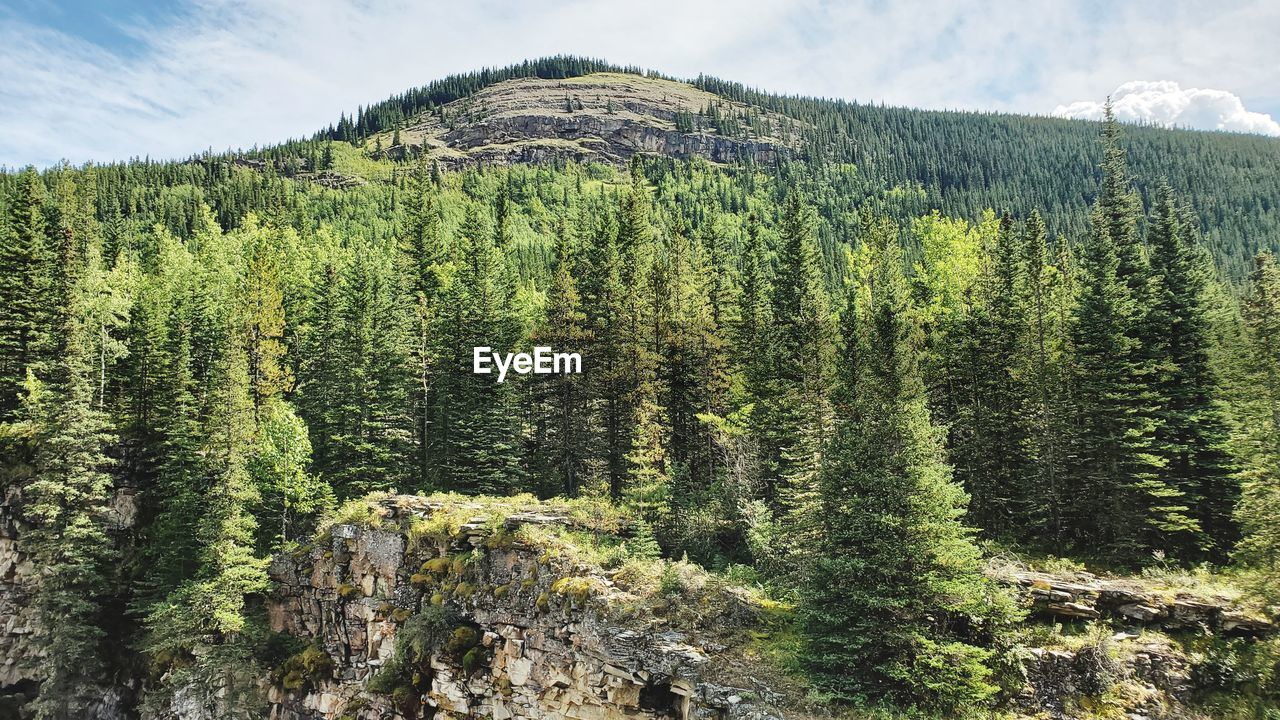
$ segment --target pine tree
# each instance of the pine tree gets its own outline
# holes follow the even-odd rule
[[[27,420],[34,425],[37,440],[36,477],[25,489],[28,516],[35,521],[32,530],[22,536],[23,546],[41,569],[34,595],[45,651],[41,661],[41,684],[34,708],[37,718],[64,718],[84,714],[101,697],[94,684],[106,682],[108,671],[104,609],[116,592],[113,565],[117,559],[111,533],[115,522],[110,506],[113,482],[108,451],[118,439],[102,402],[101,391],[106,359],[118,355],[117,334],[127,322],[128,305],[120,277],[105,272],[93,247],[82,274],[71,288],[64,327],[65,350],[59,361],[58,381],[46,393],[34,375],[29,375]]]
[[[544,482],[550,494],[561,493],[569,497],[576,496],[585,478],[589,453],[587,390],[585,381],[580,374],[563,374],[534,379],[543,388],[540,394],[541,416],[546,424],[537,451],[544,459],[534,465],[549,477]],[[562,216],[555,241],[555,266],[548,294],[544,329],[535,337],[535,345],[548,347],[557,352],[581,352],[592,340],[574,275],[576,261],[569,222]]]
[[[243,235],[244,265],[241,271],[239,313],[243,323],[242,342],[245,351],[256,425],[261,423],[265,405],[294,386],[292,373],[285,361],[286,347],[283,341],[285,330],[285,310],[281,284],[280,251],[272,242],[272,233],[251,220],[245,227]]]
[[[1182,492],[1163,483],[1159,476],[1162,461],[1153,453],[1154,399],[1146,383],[1147,372],[1137,341],[1127,332],[1133,327],[1137,310],[1129,286],[1119,275],[1118,246],[1109,231],[1105,217],[1096,212],[1094,232],[1080,250],[1080,288],[1071,330],[1076,401],[1071,465],[1074,497],[1078,498],[1069,522],[1077,540],[1123,553],[1162,549],[1177,542],[1174,536],[1199,531],[1189,516]]]
[[[132,436],[148,446],[148,471],[152,481],[151,490],[142,496],[140,526],[149,540],[142,552],[144,561],[131,600],[132,610],[142,615],[193,575],[199,546],[191,529],[204,514],[205,468],[202,458],[201,393],[193,347],[201,277],[194,257],[182,243],[168,234],[158,240],[156,274],[146,277],[138,293],[130,325],[131,404],[134,408]]]
[[[769,341],[773,334],[770,300],[772,290],[768,272],[769,264],[761,228],[757,218],[753,214],[748,220],[746,245],[743,252],[737,318],[734,324],[733,341],[736,366],[741,367],[749,402],[757,402],[768,394],[767,384],[771,375]]]
[[[632,421],[632,445],[626,457],[629,470],[623,493],[623,503],[634,510],[646,524],[660,530],[667,529],[671,520],[671,480],[665,447],[667,443],[665,410],[657,403],[656,388],[654,382],[645,382],[636,391],[635,414]]]
[[[1104,233],[1115,243],[1117,262],[1116,274],[1121,281],[1127,283],[1136,303],[1144,301],[1147,281],[1146,263],[1140,238],[1137,232],[1137,223],[1141,208],[1141,200],[1132,186],[1133,180],[1128,168],[1126,152],[1121,143],[1123,136],[1119,122],[1115,118],[1109,98],[1104,108],[1104,117],[1101,128],[1101,140],[1103,151],[1101,186],[1096,200],[1093,220],[1096,232]]]
[[[336,364],[331,368],[333,388],[315,387],[320,402],[327,402],[332,408],[331,434],[321,442],[333,445],[323,455],[330,464],[321,469],[340,498],[346,498],[401,486],[410,475],[410,444],[414,433],[407,395],[411,386],[409,344],[394,262],[383,247],[369,246],[357,249],[342,271],[337,301],[335,348]]]
[[[296,396],[299,412],[308,428],[313,450],[313,469],[326,476],[344,460],[339,456],[340,446],[335,440],[340,436],[340,424],[343,420],[341,408],[337,406],[344,369],[345,359],[335,352],[342,337],[342,282],[338,258],[330,257],[321,262],[314,283],[313,299],[301,332],[301,362]]]
[[[1072,523],[1078,539],[1110,547],[1115,554],[1177,551],[1194,543],[1200,527],[1190,514],[1184,489],[1166,483],[1155,437],[1160,428],[1156,367],[1149,352],[1156,329],[1151,275],[1136,232],[1138,202],[1134,194],[1116,122],[1109,109],[1103,125],[1103,183],[1092,217],[1092,231],[1080,249],[1080,287],[1071,333],[1076,400],[1073,457],[1075,491],[1079,498]]]
[[[983,262],[974,286],[974,297],[949,324],[941,351],[946,358],[947,374],[946,389],[951,398],[951,447],[957,478],[972,495],[970,513],[974,523],[997,536],[1007,537],[1024,529],[1031,510],[1026,477],[1030,469],[1027,456],[1026,389],[1018,377],[1016,364],[1028,312],[1023,294],[1025,266],[1022,249],[1009,217],[999,222],[988,246],[983,248]]]
[[[816,475],[830,423],[829,393],[832,386],[835,330],[822,281],[819,253],[814,236],[816,220],[812,209],[804,205],[796,193],[790,194],[783,209],[778,267],[771,298],[772,331],[771,373],[756,425],[760,436],[767,481],[773,485],[769,495],[778,514],[792,530],[797,548],[805,544],[805,530],[812,526],[816,504]]]
[[[47,232],[45,213],[47,191],[39,175],[30,168],[20,174],[8,207],[8,232],[0,235],[0,420],[11,419],[18,408],[22,385],[30,368],[42,377],[47,369],[45,363],[53,358],[45,339],[53,330],[55,302],[51,295],[55,272],[54,255]]]
[[[1202,534],[1199,543],[1211,549],[1212,558],[1224,560],[1237,535],[1232,516],[1239,491],[1226,453],[1227,429],[1216,401],[1219,387],[1210,362],[1211,338],[1206,303],[1206,286],[1209,281],[1207,261],[1199,252],[1191,232],[1166,183],[1161,187],[1147,234],[1152,279],[1148,292],[1152,302],[1146,312],[1145,353],[1155,367],[1154,390],[1160,399],[1154,440],[1157,453],[1163,461],[1160,477],[1163,484],[1181,491]],[[1193,546],[1180,551],[1186,558],[1199,555],[1200,548]]]
[[[726,413],[729,388],[728,359],[711,294],[714,273],[700,250],[678,226],[666,236],[662,262],[654,269],[664,289],[665,301],[658,310],[657,327],[660,354],[658,375],[664,392],[662,400],[670,430],[669,453],[676,480],[671,499],[686,518],[694,516],[695,510],[709,503],[717,482],[716,467],[718,460],[710,427],[698,417],[707,414],[722,415]],[[705,529],[688,528],[693,533],[704,534]]]
[[[441,486],[456,491],[502,494],[522,484],[518,453],[520,446],[513,404],[518,375],[509,375],[499,384],[496,374],[473,374],[473,347],[489,347],[500,353],[513,352],[517,338],[511,281],[505,259],[494,243],[492,230],[481,208],[472,204],[459,237],[461,251],[457,271],[444,296],[444,307],[436,334],[438,364],[443,374],[437,399],[437,425],[441,446]]]
[[[601,381],[607,385],[602,393],[603,403],[607,471],[611,497],[618,501],[624,497],[627,479],[631,475],[627,458],[641,430],[631,425],[637,415],[642,392],[648,392],[650,384],[657,383],[656,371],[658,344],[654,298],[655,280],[660,280],[654,273],[655,250],[648,215],[649,197],[639,163],[632,161],[630,186],[619,197],[616,231],[611,248],[606,240],[594,263],[606,274],[599,276],[595,290],[605,302],[595,318],[599,326],[593,329],[595,337],[603,342],[596,352],[603,360]],[[654,397],[660,397],[662,391],[654,386]]]
[[[584,305],[587,309],[591,340],[584,358],[584,367],[591,367],[588,379],[590,395],[593,399],[593,424],[597,429],[595,442],[602,466],[599,471],[611,497],[620,500],[627,471],[625,456],[629,450],[630,392],[632,372],[625,326],[624,304],[626,295],[621,278],[621,260],[618,252],[616,228],[606,222],[592,232],[583,273]]]
[[[1243,494],[1235,515],[1242,532],[1242,538],[1234,557],[1252,572],[1252,588],[1258,596],[1271,603],[1280,602],[1280,514],[1275,513],[1280,504],[1280,265],[1271,253],[1257,255],[1249,296],[1244,306],[1248,335],[1247,369],[1250,379],[1235,443],[1241,447]]]
[[[1042,217],[1034,210],[1026,221],[1022,243],[1026,267],[1027,328],[1019,354],[1018,369],[1027,389],[1028,455],[1032,468],[1028,481],[1033,499],[1032,515],[1027,529],[1031,535],[1040,534],[1056,545],[1061,544],[1063,536],[1063,507],[1068,501],[1068,490],[1065,486],[1069,413],[1071,397],[1067,373],[1068,341],[1066,337],[1071,293],[1064,263],[1052,261]]]
[[[196,533],[201,546],[199,581],[185,593],[188,604],[197,603],[196,619],[202,630],[219,640],[231,639],[245,628],[244,606],[247,596],[267,590],[266,558],[258,558],[254,552],[257,526],[250,509],[260,498],[248,470],[256,442],[252,400],[253,388],[247,356],[236,349],[229,349],[220,360],[205,436],[208,440],[204,455],[213,475],[204,520]]]
[[[415,375],[412,409],[416,425],[415,442],[417,446],[418,484],[424,487],[433,479],[432,456],[432,409],[435,405],[433,377],[434,348],[432,344],[431,331],[439,311],[439,293],[448,281],[448,247],[444,234],[437,184],[432,179],[428,168],[420,164],[409,180],[404,237],[401,244],[405,267],[406,283],[413,306],[411,318],[413,331],[412,358]]]
[[[859,306],[844,311],[859,320],[845,326],[854,335],[843,340],[856,353],[856,376],[821,470],[821,546],[804,586],[802,617],[807,644],[806,663],[820,689],[843,701],[876,703],[883,700],[943,713],[985,706],[995,693],[989,662],[992,653],[969,642],[975,625],[994,630],[1009,617],[1009,606],[980,574],[978,549],[961,521],[967,498],[943,459],[943,433],[931,423],[919,369],[918,330],[914,325],[896,243],[876,249],[876,268]]]
[[[248,469],[257,443],[249,365],[242,348],[232,340],[215,360],[209,391],[208,414],[200,433],[204,442],[199,450],[206,480],[200,519],[194,533],[195,551],[189,576],[165,597],[146,608],[144,646],[157,665],[165,669],[161,685],[181,686],[191,693],[204,692],[220,717],[247,718],[261,716],[253,690],[257,680],[247,632],[251,621],[245,608],[251,597],[269,589],[268,560],[255,552],[257,525],[252,509],[261,499]],[[235,336],[234,318],[224,315],[229,340]]]

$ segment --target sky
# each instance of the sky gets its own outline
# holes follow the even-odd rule
[[[1096,118],[1109,94],[1121,119],[1200,129],[1280,135],[1280,6],[1275,0],[909,0],[645,0],[542,0],[531,2],[404,0],[0,0],[0,167],[141,158],[174,158],[307,136],[359,106],[454,73],[555,54],[585,55],[687,78],[704,73],[771,91],[938,109],[982,110]]]

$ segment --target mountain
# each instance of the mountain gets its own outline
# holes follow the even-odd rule
[[[766,165],[784,157],[810,165],[851,164],[859,168],[855,182],[842,190],[870,197],[881,191],[900,191],[886,208],[901,219],[936,210],[949,215],[976,219],[987,208],[1019,214],[1036,207],[1045,215],[1051,233],[1073,236],[1083,232],[1099,178],[1095,122],[997,113],[919,110],[829,99],[779,95],[706,76],[684,82],[659,74],[582,58],[557,57],[447,78],[364,108],[316,136],[367,144],[380,139],[389,153],[395,127],[419,128],[446,163],[464,159],[443,149],[457,149],[478,162],[526,162],[549,158],[618,160],[637,150],[681,157],[698,155],[717,161],[751,159]],[[1152,189],[1162,178],[1192,204],[1219,263],[1239,278],[1256,251],[1280,244],[1280,139],[1250,135],[1129,126],[1125,128],[1125,145],[1135,177]],[[627,104],[626,115],[609,117],[610,102],[621,112]]]

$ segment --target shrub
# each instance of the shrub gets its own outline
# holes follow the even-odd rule
[[[449,628],[455,626],[459,619],[445,607],[432,605],[406,620],[396,636],[394,654],[390,661],[370,679],[367,686],[370,692],[392,696],[400,707],[407,707],[396,698],[396,693],[405,689],[412,694],[411,701],[416,702],[415,680],[423,676],[422,670],[426,667],[434,650],[449,637]]]
[[[288,692],[295,692],[315,687],[319,681],[331,675],[333,666],[332,659],[317,645],[312,644],[296,654],[286,659],[273,673],[274,678],[279,687]]]
[[[456,657],[462,656],[467,651],[475,647],[479,641],[479,633],[474,628],[467,626],[458,626],[451,634],[445,646],[445,651],[449,654]]]
[[[680,574],[676,563],[666,562],[659,579],[659,591],[662,595],[670,597],[678,596],[684,593],[685,588],[683,579]]]
[[[650,560],[657,559],[661,554],[661,549],[654,535],[652,525],[642,520],[637,520],[634,525],[632,537],[625,542],[625,554],[628,558],[644,560]]]
[[[558,580],[551,585],[551,591],[558,595],[570,598],[577,603],[582,603],[590,597],[595,587],[595,581],[589,577],[566,577]]]
[[[470,676],[484,663],[485,655],[484,649],[480,646],[476,646],[467,651],[463,657],[462,664],[464,674]]]
[[[992,673],[987,664],[992,656],[990,651],[960,642],[938,642],[923,637],[917,638],[916,651],[911,661],[900,666],[897,672],[892,673],[905,689],[907,697],[922,707],[949,717],[960,711],[984,706],[1000,689],[991,682]]]

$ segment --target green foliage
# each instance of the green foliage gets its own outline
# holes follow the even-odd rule
[[[661,550],[653,533],[652,527],[643,520],[639,520],[635,523],[632,536],[625,543],[624,549],[627,557],[642,560],[651,560],[656,559],[661,555]]]
[[[82,713],[95,698],[94,684],[105,680],[108,667],[104,661],[108,636],[104,611],[115,589],[111,567],[118,558],[109,534],[114,524],[110,508],[113,480],[108,450],[117,440],[107,414],[102,410],[102,378],[115,354],[112,337],[123,326],[129,305],[120,299],[119,279],[106,273],[94,248],[90,248],[75,283],[68,288],[68,311],[61,332],[65,348],[56,363],[55,382],[46,390],[28,368],[26,403],[21,410],[35,440],[34,477],[25,487],[26,510],[35,527],[22,535],[22,547],[40,567],[34,597],[45,649],[40,662],[41,686],[34,707],[37,718],[57,718]]]
[[[1245,310],[1247,341],[1244,365],[1247,380],[1240,398],[1235,443],[1242,458],[1243,497],[1235,512],[1244,536],[1235,556],[1252,571],[1254,593],[1272,605],[1280,604],[1280,517],[1276,510],[1280,505],[1280,267],[1273,256],[1265,254],[1258,256],[1250,295]]]
[[[1191,678],[1196,688],[1195,705],[1212,716],[1226,720],[1244,720],[1248,718],[1269,717],[1266,713],[1274,713],[1280,698],[1280,647],[1275,639],[1265,640],[1201,637],[1184,640],[1192,658]]]
[[[1118,553],[1148,554],[1153,550],[1192,544],[1200,526],[1189,514],[1185,492],[1161,476],[1166,461],[1155,452],[1158,398],[1152,383],[1153,365],[1143,354],[1142,314],[1146,297],[1146,266],[1136,234],[1137,209],[1114,118],[1104,123],[1104,187],[1094,210],[1092,231],[1080,248],[1079,297],[1072,320],[1071,341],[1075,352],[1073,385],[1078,392],[1071,452],[1076,459],[1071,477],[1075,492],[1087,499],[1070,509],[1074,516],[1067,521],[1083,541],[1087,532],[1092,543],[1101,538]]]
[[[406,700],[414,700],[430,687],[430,657],[453,637],[453,629],[458,621],[453,611],[443,606],[430,605],[404,622],[396,634],[395,651],[391,659],[368,680],[367,688],[371,692],[393,696],[399,704]]]
[[[960,520],[967,498],[943,460],[942,435],[930,420],[919,370],[918,336],[896,245],[885,241],[874,246],[866,291],[850,294],[851,305],[845,311],[859,321],[846,324],[846,362],[853,362],[849,404],[842,409],[821,475],[822,550],[806,573],[802,617],[809,650],[804,662],[819,688],[841,702],[872,703],[882,699],[944,713],[987,705],[998,689],[991,683],[991,651],[977,646],[975,628],[997,635],[1013,616],[1012,605],[979,573],[977,548]]]
[[[772,324],[770,366],[765,391],[753,417],[761,443],[766,498],[790,530],[786,542],[792,552],[811,548],[817,505],[815,478],[831,421],[830,393],[834,379],[835,326],[823,284],[814,212],[793,190],[782,209],[778,266],[771,299]]]
[[[250,471],[262,499],[262,506],[257,513],[263,517],[278,516],[278,533],[269,545],[277,549],[293,537],[306,536],[318,517],[333,505],[334,499],[332,488],[310,472],[311,458],[311,445],[306,426],[290,406],[280,400],[266,402],[261,412],[259,447],[250,463]]]
[[[333,666],[332,658],[318,645],[310,645],[300,652],[288,658],[273,671],[272,680],[282,689],[288,692],[305,693],[316,687],[322,681],[331,677]]]
[[[684,585],[676,564],[668,562],[662,564],[662,571],[659,577],[659,591],[662,595],[671,596],[678,596],[684,593]]]

